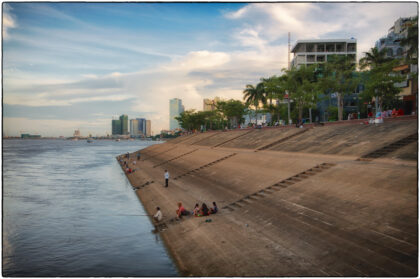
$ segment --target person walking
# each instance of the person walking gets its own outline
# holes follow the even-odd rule
[[[169,175],[169,173],[166,169],[164,174],[165,182],[165,187],[168,187]]]

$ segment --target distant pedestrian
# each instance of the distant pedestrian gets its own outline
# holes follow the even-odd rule
[[[139,151],[137,154],[137,160],[140,161],[140,158],[141,156]]]
[[[166,169],[164,174],[165,182],[165,187],[168,187],[169,177],[169,173]]]

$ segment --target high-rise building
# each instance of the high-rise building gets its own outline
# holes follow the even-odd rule
[[[323,63],[329,60],[330,55],[345,55],[351,58],[356,63],[357,40],[354,38],[349,39],[328,39],[306,40],[298,40],[293,47],[291,52],[295,55],[291,63],[293,67],[298,67],[302,65],[308,65],[318,63]]]
[[[139,135],[144,135],[145,137],[146,131],[146,119],[144,118],[136,118],[137,121],[138,119],[138,127]]]
[[[151,135],[151,120],[146,120],[146,137],[150,137]]]
[[[131,119],[130,122],[130,135],[133,136],[137,136],[139,135],[138,124],[138,120],[136,119]]]
[[[113,119],[112,122],[112,135],[121,135],[121,121],[118,119]]]
[[[176,117],[180,115],[184,110],[184,106],[182,104],[182,100],[177,98],[176,98],[169,100],[169,125],[170,130],[173,130],[181,128],[178,122],[175,118]]]
[[[119,119],[120,119],[121,123],[121,133],[119,134],[124,135],[125,135],[129,134],[128,129],[128,116],[124,114],[122,115],[121,115]]]
[[[80,130],[75,130],[73,136],[74,137],[80,137],[81,135]]]

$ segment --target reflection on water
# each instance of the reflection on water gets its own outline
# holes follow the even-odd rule
[[[141,205],[115,159],[116,155],[137,150],[145,147],[151,143],[139,141],[96,141],[89,143],[83,141],[49,140],[3,140],[3,276],[178,276],[177,271],[158,236],[151,233],[153,227]]]

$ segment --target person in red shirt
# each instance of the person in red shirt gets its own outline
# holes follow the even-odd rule
[[[400,116],[404,115],[404,111],[401,107],[398,111],[398,116]]]
[[[178,202],[178,209],[176,210],[177,218],[182,218],[182,216],[188,215],[187,212],[183,206],[181,202]]]

